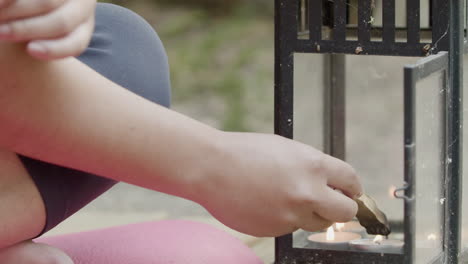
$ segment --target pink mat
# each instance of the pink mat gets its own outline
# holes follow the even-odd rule
[[[48,244],[63,250],[74,260],[75,264],[259,264],[263,263],[250,249],[239,240],[220,230],[206,224],[190,221],[171,220],[136,224],[93,231],[37,239],[36,241]]]

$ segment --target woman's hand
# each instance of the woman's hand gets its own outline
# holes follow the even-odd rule
[[[94,28],[94,16],[96,0],[0,0],[0,41],[27,42],[27,50],[29,54],[37,58],[47,60],[79,55],[84,51],[88,45]]]
[[[357,203],[352,199],[359,196],[362,192],[360,180],[353,168],[346,163],[327,155],[309,146],[277,136],[246,133],[235,133],[221,132],[219,143],[221,147],[213,166],[213,170],[207,174],[208,178],[203,179],[201,190],[195,200],[201,204],[214,216],[226,225],[240,232],[258,236],[277,236],[290,233],[300,228],[311,231],[316,231],[327,227],[336,222],[345,222],[350,220],[357,214]]]

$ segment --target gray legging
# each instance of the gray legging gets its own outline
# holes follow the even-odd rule
[[[166,53],[160,39],[148,23],[134,13],[124,8],[115,5],[99,3],[96,9],[96,27],[90,44],[84,53],[76,58],[110,80],[151,101],[169,107],[170,101],[170,89],[169,70]],[[47,222],[41,234],[51,229],[67,218],[113,186],[117,182],[81,171],[55,165],[26,157],[19,156],[37,186],[45,204],[47,216]]]

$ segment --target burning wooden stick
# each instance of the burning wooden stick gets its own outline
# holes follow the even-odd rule
[[[391,231],[386,215],[378,208],[374,200],[369,196],[365,194],[355,200],[358,205],[358,212],[356,216],[362,226],[365,227],[368,234],[388,236]]]

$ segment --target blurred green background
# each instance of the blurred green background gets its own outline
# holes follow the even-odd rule
[[[115,0],[110,2],[127,7],[144,17],[157,31],[167,50],[170,62],[173,93],[173,109],[220,129],[231,131],[249,131],[272,132],[273,105],[273,1],[263,0],[244,1],[240,0],[191,0],[187,1],[177,0]]]

